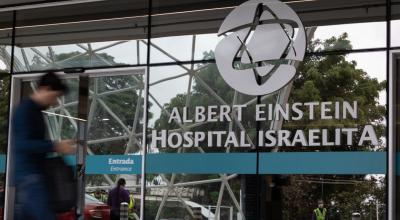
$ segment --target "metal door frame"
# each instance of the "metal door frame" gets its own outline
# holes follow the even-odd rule
[[[8,143],[6,169],[5,205],[4,210],[4,218],[10,220],[14,219],[14,205],[15,187],[11,180],[11,175],[13,171],[12,163],[13,157],[11,149],[12,144],[12,116],[18,103],[21,101],[21,87],[23,82],[31,81],[36,79],[47,71],[43,71],[42,73],[26,74],[16,74],[12,76],[11,83],[10,113]],[[144,85],[148,85],[147,78],[147,67],[128,67],[126,68],[117,68],[95,69],[86,70],[82,73],[65,73],[60,71],[56,72],[62,79],[79,78],[80,74],[84,74],[90,78],[94,78],[104,76],[138,75],[143,75],[143,81]],[[141,204],[143,204],[145,180],[144,177],[145,151],[145,147],[146,141],[142,141],[142,159],[141,182]],[[144,103],[143,101],[144,117],[146,116],[148,108],[148,95],[147,86],[144,86],[143,93]],[[143,137],[145,137],[145,131],[147,127],[147,122],[144,121],[143,126]]]
[[[397,192],[396,181],[397,176],[396,172],[396,165],[399,161],[396,161],[396,153],[397,155],[396,146],[396,138],[397,134],[396,127],[397,115],[396,117],[397,99],[398,93],[397,95],[396,81],[399,76],[397,76],[397,73],[400,68],[400,66],[397,66],[397,60],[400,60],[400,50],[394,50],[390,51],[389,62],[389,77],[388,81],[389,87],[389,101],[388,105],[389,111],[388,127],[389,131],[388,140],[388,168],[387,172],[388,178],[388,214],[389,220],[396,220],[396,196]]]

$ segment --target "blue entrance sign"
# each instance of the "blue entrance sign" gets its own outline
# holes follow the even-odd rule
[[[142,159],[140,155],[103,155],[101,156],[89,156],[87,159],[87,166],[86,170],[87,174],[141,174],[141,161]]]
[[[86,174],[141,174],[141,167],[142,155],[91,155],[86,157]],[[64,158],[69,165],[74,165],[76,160],[74,156],[69,156]]]

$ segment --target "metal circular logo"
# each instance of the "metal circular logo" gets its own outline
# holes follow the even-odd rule
[[[272,93],[282,88],[290,82],[295,75],[296,71],[295,63],[303,60],[306,48],[306,34],[302,23],[296,13],[288,5],[276,0],[252,0],[242,4],[237,7],[226,17],[221,26],[218,33],[219,36],[224,35],[225,37],[220,41],[216,47],[215,52],[216,63],[219,71],[224,80],[234,89],[242,93],[250,95],[263,95]]]

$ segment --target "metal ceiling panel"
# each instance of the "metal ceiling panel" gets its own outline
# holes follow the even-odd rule
[[[8,7],[12,6],[26,4],[24,5],[28,4],[32,4],[41,2],[45,2],[42,0],[4,0],[0,1],[0,7]]]
[[[17,12],[17,37],[16,42],[19,46],[48,45],[96,41],[135,39],[141,39],[146,38],[147,14],[147,0],[109,0],[100,2],[84,3],[77,5],[68,5],[22,10]],[[215,33],[226,15],[236,6],[245,1],[242,0],[153,0],[152,36],[156,37],[199,33]],[[316,0],[314,1],[297,2],[288,3],[299,15],[306,26],[325,25],[377,21],[384,21],[386,17],[386,0]]]

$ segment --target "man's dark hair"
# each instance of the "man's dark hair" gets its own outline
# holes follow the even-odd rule
[[[68,88],[54,72],[48,72],[45,74],[40,78],[38,86],[41,87],[47,87],[51,89],[49,90],[56,91],[60,91],[64,93],[64,94],[68,93]]]

